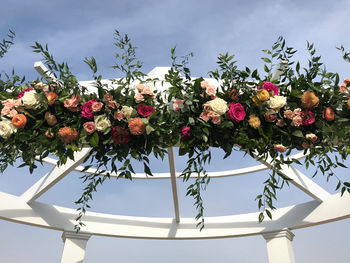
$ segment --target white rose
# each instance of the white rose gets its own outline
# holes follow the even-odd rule
[[[21,98],[22,104],[25,108],[32,109],[38,108],[40,106],[39,104],[39,100],[37,98],[37,93],[33,90],[32,90],[24,93],[23,97]]]
[[[216,98],[213,100],[209,101],[209,104],[212,110],[218,114],[221,115],[225,114],[228,110],[227,102],[224,100],[220,98]]]
[[[275,97],[270,97],[269,101],[267,102],[269,107],[273,109],[279,110],[281,108],[285,106],[287,101],[286,98],[287,97],[281,96],[273,96]]]
[[[126,119],[130,119],[132,115],[133,111],[133,108],[128,106],[122,106],[122,110],[121,110],[123,114],[126,118]]]
[[[111,123],[107,116],[105,115],[100,115],[95,117],[95,124],[96,130],[104,132],[107,128],[111,127]]]
[[[0,121],[0,136],[5,139],[8,139],[13,133],[17,131],[17,130],[13,125],[11,121],[7,119],[2,119],[4,120]]]

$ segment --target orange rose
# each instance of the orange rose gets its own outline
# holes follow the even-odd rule
[[[46,92],[46,97],[48,101],[48,105],[51,106],[53,105],[58,97],[58,95],[54,92],[48,92],[47,94]]]
[[[335,114],[332,108],[328,107],[327,107],[324,112],[323,115],[324,118],[328,121],[333,121],[335,117]]]
[[[141,118],[135,118],[131,119],[128,125],[129,129],[131,133],[131,134],[136,135],[141,135],[145,132],[146,126],[143,122]]]
[[[305,92],[304,92],[301,98],[301,101],[304,108],[310,109],[318,105],[319,101],[319,98],[314,94],[316,93],[312,92],[307,91]]]
[[[69,127],[64,127],[59,130],[59,136],[61,136],[65,144],[68,144],[75,140],[78,136],[78,132],[76,130]]]
[[[26,125],[27,119],[25,115],[23,114],[16,114],[12,119],[12,124],[17,128],[22,128]]]

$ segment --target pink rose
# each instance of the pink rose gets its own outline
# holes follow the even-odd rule
[[[300,116],[301,116],[302,112],[302,109],[300,108],[296,108],[298,109],[294,109],[294,114]]]
[[[203,111],[200,116],[200,118],[206,122],[208,122],[210,118],[208,114],[208,113],[209,112]]]
[[[275,144],[274,147],[275,150],[279,152],[286,152],[286,150],[287,148],[281,144]]]
[[[184,102],[184,100],[181,100],[177,99],[173,104],[174,111],[177,112],[181,112],[181,110],[179,106],[179,103],[183,104]]]
[[[270,82],[263,82],[262,89],[267,90],[270,94],[270,91],[273,91],[273,95],[275,96],[278,95],[279,91],[278,87],[274,84]],[[259,89],[261,89],[259,85],[258,88]]]
[[[307,134],[306,134],[305,138],[308,140],[313,141],[311,142],[315,142],[318,138],[315,134],[311,133]]]
[[[122,111],[118,111],[114,113],[114,118],[118,120],[119,121],[121,121],[124,117],[124,115]]]
[[[237,124],[238,123],[243,120],[244,120],[245,116],[246,116],[246,112],[245,112],[243,107],[240,103],[236,103],[232,102],[230,105],[230,107],[227,113],[228,113],[229,118]]]
[[[339,87],[339,92],[342,93],[346,93],[347,91],[347,85],[344,83],[342,83]]]
[[[212,109],[209,102],[210,101],[206,102],[204,105],[203,103],[204,111],[211,111]]]
[[[14,109],[12,109],[9,113],[9,115],[8,116],[12,118],[19,113]]]
[[[216,94],[216,89],[212,86],[208,86],[206,89],[206,94],[209,96],[215,96]]]
[[[268,109],[265,114],[265,120],[268,122],[275,122],[277,119],[277,114],[276,110],[272,109]]]
[[[277,119],[276,125],[279,127],[281,127],[285,126],[285,123],[283,119]]]
[[[304,110],[306,111],[302,111],[302,118],[303,116],[302,125],[304,125],[305,126],[313,124],[315,121],[315,117],[314,113],[309,110]]]
[[[18,95],[18,98],[21,98],[25,95],[23,94],[27,92],[35,89],[32,88],[28,88],[24,90]]]
[[[89,119],[93,118],[92,104],[98,101],[96,100],[98,99],[94,99],[90,100],[84,103],[81,107],[81,113],[82,117]]]
[[[70,111],[75,112],[79,111],[79,109],[78,105],[80,102],[80,96],[76,95],[72,95],[72,97],[71,98],[64,101],[64,107],[68,109]]]
[[[209,87],[209,85],[210,85],[208,81],[201,81],[200,85],[203,89],[207,89],[205,88]]]
[[[285,112],[284,110],[284,117],[288,119],[292,120],[294,116],[294,112],[290,110],[286,110]]]
[[[86,134],[90,134],[89,135],[95,132],[96,130],[95,123],[92,121],[88,122],[85,122],[83,125],[84,130],[88,133]]]
[[[142,105],[138,105],[137,110],[137,111],[141,116],[146,117],[150,116],[155,110],[152,106]]]
[[[134,87],[137,87],[135,88],[141,92],[146,88],[146,86],[142,84],[138,84]]]
[[[343,79],[345,80],[343,81],[345,85],[348,85],[350,82],[350,78],[345,78],[347,79]]]
[[[11,109],[8,107],[4,107],[1,111],[1,116],[7,116],[10,112]]]
[[[302,124],[303,120],[304,119],[300,116],[299,115],[295,116],[292,120],[292,124],[290,125],[298,127]]]
[[[220,124],[221,123],[221,119],[219,115],[217,116],[212,117],[212,120],[213,124]]]
[[[140,103],[140,102],[144,101],[144,98],[142,94],[140,93],[136,93],[134,97],[134,98],[136,102],[136,103]]]
[[[108,102],[109,101],[113,100],[113,96],[109,93],[108,93],[104,95],[103,100]]]
[[[92,110],[93,112],[97,112],[101,110],[103,106],[103,103],[101,102],[95,102],[93,103],[92,104]]]
[[[148,95],[152,96],[153,94],[153,92],[150,88],[146,87],[142,90],[141,94]]]
[[[190,134],[190,126],[185,126],[181,128],[181,133],[183,138],[185,139],[189,139],[191,135]]]

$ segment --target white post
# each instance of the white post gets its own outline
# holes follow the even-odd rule
[[[269,263],[295,263],[294,252],[293,253],[292,241],[294,237],[294,234],[288,229],[282,229],[284,230],[263,234],[264,239],[265,238],[267,245],[267,249],[268,253]]]
[[[64,231],[62,235],[62,238],[64,243],[64,247],[62,256],[61,263],[82,263],[84,259],[85,253],[85,249],[88,241],[91,235],[86,233],[79,233],[68,231]]]

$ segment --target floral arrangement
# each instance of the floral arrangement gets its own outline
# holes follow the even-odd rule
[[[175,55],[175,49],[171,50],[172,66],[165,78],[170,85],[169,94],[165,99],[157,90],[152,89],[155,79],[150,79],[140,71],[141,63],[136,60],[135,49],[126,35],[122,36],[116,30],[116,46],[120,49],[115,57],[121,61],[113,67],[126,75],[123,79],[113,80],[113,88],[101,82],[102,76],[97,74],[97,66],[94,57],[84,59],[92,70],[97,92],[89,94],[86,88],[79,84],[66,63],[56,63],[47,48],[37,43],[33,47],[34,51],[43,55],[46,64],[56,77],[44,83],[39,80],[28,83],[14,74],[0,81],[1,116],[0,127],[0,168],[3,172],[8,164],[12,165],[20,155],[23,161],[22,166],[28,166],[31,172],[37,167],[36,158],[41,160],[50,154],[55,154],[61,165],[84,145],[93,148],[87,159],[98,165],[96,174],[82,176],[86,185],[80,199],[76,202],[79,206],[78,229],[83,224],[81,219],[95,190],[110,175],[103,173],[109,167],[121,177],[132,179],[133,169],[130,158],[143,162],[145,173],[152,176],[148,156],[153,153],[157,158],[164,158],[167,148],[180,142],[180,155],[189,155],[187,166],[182,173],[183,180],[188,180],[192,173],[198,174],[196,181],[188,187],[187,195],[193,196],[198,213],[199,227],[204,228],[203,212],[204,208],[201,193],[210,180],[204,168],[211,158],[210,147],[219,147],[226,152],[225,158],[237,149],[262,159],[273,158],[273,168],[263,188],[263,193],[257,196],[260,212],[259,221],[263,220],[265,214],[272,218],[270,209],[274,209],[273,201],[276,197],[276,191],[289,181],[278,172],[281,164],[301,163],[288,157],[293,149],[310,151],[305,160],[306,168],[311,164],[328,177],[335,176],[332,169],[343,164],[350,151],[350,77],[340,83],[338,74],[325,71],[313,45],[307,44],[311,57],[307,68],[300,69],[300,63],[291,61],[295,50],[286,46],[283,37],[274,43],[271,50],[265,50],[264,65],[265,77],[260,77],[258,70],[238,69],[232,56],[225,54],[219,56],[218,61],[219,68],[209,73],[215,84],[201,78],[192,79],[187,64],[189,56],[185,56],[181,63]],[[277,65],[275,61],[285,61],[280,65],[281,79],[273,79],[272,69]],[[341,192],[350,191],[350,183],[337,179]],[[328,153],[338,153],[333,161]],[[342,47],[344,58],[348,55]],[[116,167],[116,161],[121,163],[121,167]]]

